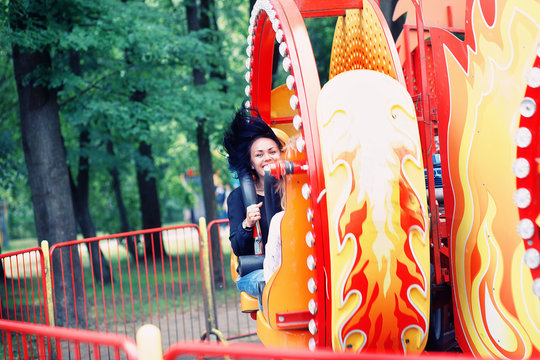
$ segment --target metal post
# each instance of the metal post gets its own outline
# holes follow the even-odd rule
[[[138,357],[141,360],[163,360],[161,334],[159,329],[155,325],[149,324],[144,325],[137,331],[136,338]]]
[[[215,297],[212,276],[210,269],[211,269],[209,245],[208,235],[206,231],[206,219],[200,216],[199,220],[200,242],[199,254],[201,265],[202,275],[204,294],[203,294],[206,319],[206,333],[202,334],[201,339],[209,339],[210,334],[214,334],[220,341],[224,341],[223,335],[217,329],[217,316],[215,306]]]
[[[45,273],[45,280],[47,299],[47,303],[48,325],[55,326],[54,310],[52,289],[51,270],[49,248],[48,240],[44,240],[41,242],[41,246],[44,259]]]

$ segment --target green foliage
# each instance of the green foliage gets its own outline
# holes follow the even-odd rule
[[[15,45],[26,51],[49,51],[53,62],[50,69],[39,68],[26,79],[57,89],[63,138],[72,175],[76,179],[80,155],[88,157],[90,166],[90,210],[98,232],[116,232],[120,230],[118,211],[110,174],[111,168],[119,171],[122,191],[132,229],[140,228],[140,211],[135,166],[143,164],[157,178],[164,224],[183,220],[183,209],[193,207],[200,198],[200,184],[183,175],[189,169],[197,170],[199,166],[196,143],[197,119],[205,119],[205,129],[209,136],[213,153],[214,168],[224,185],[232,181],[221,147],[223,132],[244,97],[245,50],[249,10],[249,2],[244,0],[216,0],[216,15],[219,29],[188,32],[184,1],[60,0],[54,2],[29,0],[2,0],[0,5],[0,87],[3,95],[0,100],[0,198],[7,198],[10,211],[10,237],[33,236],[33,216],[18,122],[18,106],[11,59],[11,46]],[[138,144],[141,139],[152,145],[154,163],[138,156]],[[195,66],[206,73],[206,84],[195,87],[193,83],[193,70]],[[90,131],[90,142],[82,147],[78,144],[81,130]],[[113,144],[114,155],[110,154],[106,146]],[[138,101],[134,101],[134,94],[142,95]]]

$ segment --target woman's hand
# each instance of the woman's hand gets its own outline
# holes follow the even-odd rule
[[[261,207],[263,203],[261,201],[260,203],[251,205],[247,207],[246,212],[246,217],[245,222],[247,226],[247,227],[251,228],[255,226],[256,222],[260,220],[261,218],[261,214],[260,207]]]

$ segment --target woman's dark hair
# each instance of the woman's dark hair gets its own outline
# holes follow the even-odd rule
[[[283,147],[283,144],[269,126],[258,116],[257,110],[242,108],[237,111],[229,129],[225,133],[223,142],[225,150],[228,154],[228,160],[230,169],[236,172],[238,177],[248,174],[253,174],[251,170],[250,153],[251,146],[256,139],[263,138],[268,138],[276,142],[281,151]],[[257,116],[251,116],[252,112],[257,114]]]

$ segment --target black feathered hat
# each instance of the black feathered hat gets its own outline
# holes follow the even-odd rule
[[[274,140],[281,150],[283,146],[283,144],[269,126],[258,116],[253,116],[249,114],[253,112],[258,114],[257,110],[242,108],[237,111],[228,131],[226,131],[224,138],[224,147],[228,155],[228,160],[230,169],[236,172],[239,177],[248,174],[254,174],[251,170],[250,153],[251,146],[256,139],[263,138],[268,138]]]

